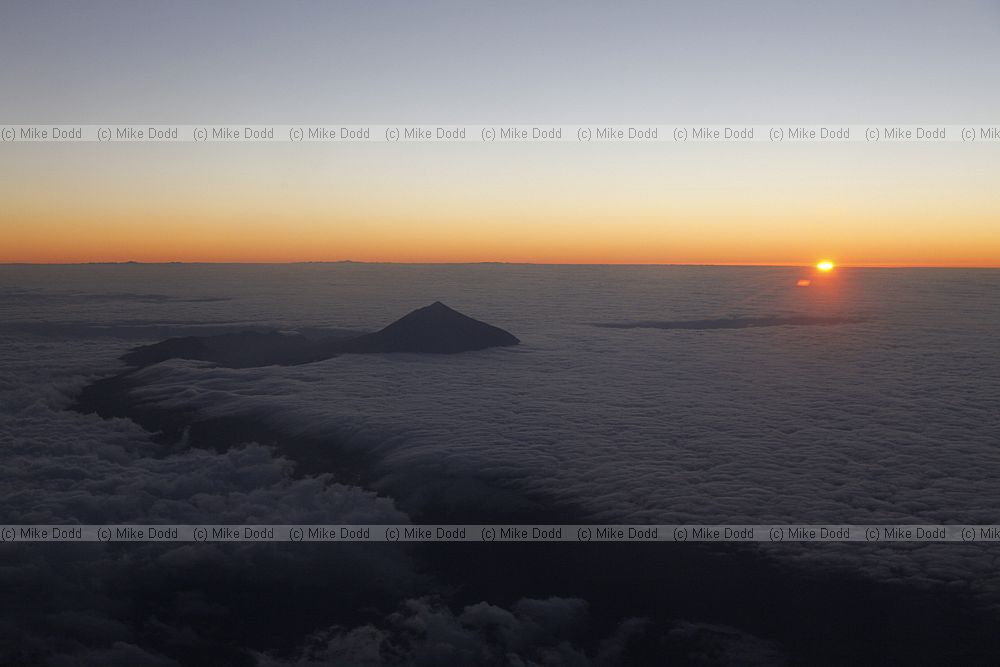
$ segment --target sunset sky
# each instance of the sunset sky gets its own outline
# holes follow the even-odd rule
[[[558,3],[245,3],[240,11],[210,3],[13,3],[5,8],[0,30],[0,124],[58,123],[663,123],[996,124],[1000,117],[996,65],[1000,60],[1000,4],[994,2],[922,3],[703,3],[687,5]],[[0,144],[0,262],[163,261],[362,261],[810,264],[826,256],[842,264],[1000,266],[1000,144],[490,144],[271,144]]]

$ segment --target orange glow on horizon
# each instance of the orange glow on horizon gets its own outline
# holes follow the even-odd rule
[[[841,239],[780,227],[761,235],[752,226],[710,221],[697,224],[645,221],[615,223],[598,220],[539,219],[532,225],[526,218],[509,224],[505,218],[480,218],[473,224],[460,219],[390,218],[279,216],[206,216],[170,210],[144,216],[22,216],[4,230],[0,244],[0,263],[67,264],[97,262],[129,262],[279,263],[344,261],[402,263],[647,264],[810,266],[817,275],[831,275],[822,265],[808,259],[819,244],[836,249],[839,267],[884,266],[1000,267],[1000,257],[984,237],[942,239],[933,245],[910,239],[895,239],[885,235]]]
[[[457,264],[486,262],[528,264],[783,266],[810,266],[820,275],[830,275],[837,267],[933,267],[1000,268],[1000,259],[981,252],[881,254],[875,244],[859,245],[855,258],[837,265],[827,261],[810,264],[799,259],[808,253],[789,241],[761,239],[734,248],[732,243],[712,243],[710,239],[693,239],[671,243],[638,236],[625,242],[596,234],[571,237],[526,230],[520,238],[482,232],[475,237],[436,229],[436,234],[388,234],[363,228],[318,230],[284,234],[276,230],[225,228],[159,224],[142,229],[89,229],[85,235],[62,229],[46,233],[9,235],[0,250],[0,263],[60,264],[133,262],[154,263],[259,263],[338,262]]]
[[[49,200],[14,200],[11,213],[1,225],[0,263],[177,262],[232,263],[279,263],[343,261],[403,263],[644,264],[810,266],[817,275],[827,273],[813,258],[819,245],[838,258],[836,267],[887,266],[1000,267],[1000,228],[972,219],[962,234],[942,225],[940,234],[903,234],[901,229],[919,223],[924,230],[939,228],[937,216],[917,220],[902,217],[862,219],[842,228],[838,218],[815,217],[810,225],[800,225],[801,216],[773,217],[747,211],[740,215],[702,211],[613,213],[548,210],[457,212],[439,204],[402,211],[362,206],[330,210],[292,206],[246,210],[242,206],[212,207],[198,200],[154,205],[136,202],[116,210],[106,203],[70,210]]]
[[[798,266],[812,279],[827,272],[816,262],[836,260],[836,268],[864,266],[1000,267],[1000,205],[990,179],[1000,162],[995,152],[970,154],[966,146],[919,148],[928,160],[913,160],[913,148],[900,147],[873,155],[850,148],[681,148],[670,158],[642,146],[611,148],[509,146],[484,152],[478,148],[342,146],[335,151],[268,144],[219,145],[204,153],[172,145],[124,144],[113,152],[102,146],[68,144],[49,147],[11,145],[12,166],[0,181],[0,263],[175,262],[276,263],[345,261],[407,263],[668,264]]]

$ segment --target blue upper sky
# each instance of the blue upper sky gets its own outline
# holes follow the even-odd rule
[[[926,2],[612,2],[163,2],[94,0],[89,2],[7,2],[0,14],[0,122],[189,122],[468,122],[808,122],[987,123],[1000,112],[1000,3],[994,1]]]

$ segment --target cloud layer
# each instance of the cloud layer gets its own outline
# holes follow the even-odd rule
[[[79,288],[109,297],[30,296],[67,279],[61,274],[0,295],[0,463],[0,504],[5,522],[406,522],[406,510],[451,505],[498,515],[536,511],[524,498],[544,498],[589,520],[621,522],[995,522],[995,480],[1000,473],[1000,349],[994,335],[1000,311],[1000,281],[992,272],[846,274],[836,290],[795,290],[793,272],[766,270],[546,269],[542,267],[360,267],[284,267],[266,279],[202,267],[174,277],[138,272],[135,298],[114,297],[122,289],[88,273]],[[750,632],[697,618],[664,626],[621,616],[593,627],[578,612],[591,604],[565,595],[526,602],[436,600],[426,596],[438,588],[404,550],[224,546],[0,545],[0,572],[6,591],[24,601],[20,614],[0,614],[0,653],[11,661],[68,664],[183,664],[195,655],[215,655],[219,662],[311,664],[337,655],[464,660],[469,651],[488,659],[613,661],[618,650],[650,635],[709,664],[758,654],[763,662],[780,660],[781,649]],[[284,437],[365,456],[371,463],[371,491],[336,482],[332,475],[302,475],[281,451],[249,441],[227,451],[161,445],[129,419],[104,420],[64,409],[81,385],[120,369],[118,354],[160,331],[189,327],[371,330],[411,306],[440,298],[481,320],[504,322],[523,345],[442,359],[415,355],[351,356],[295,368],[220,369],[176,360],[141,370],[134,398],[161,410],[192,411],[198,418],[259,420]],[[761,552],[785,569],[859,572],[881,581],[1000,600],[1000,585],[991,549],[973,545],[904,545],[874,548],[855,545],[784,545]],[[588,322],[742,321],[763,318],[862,318],[851,326],[751,327],[726,331],[593,328]],[[255,608],[256,595],[280,601],[268,610]],[[555,628],[538,618],[570,619]],[[115,330],[87,335],[112,321]]]

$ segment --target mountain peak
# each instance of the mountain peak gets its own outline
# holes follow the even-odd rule
[[[421,313],[433,313],[437,314],[454,313],[458,314],[459,313],[442,302],[443,301],[438,300],[426,306],[416,309],[408,314]]]
[[[121,357],[132,366],[144,366],[176,358],[206,361],[233,368],[257,367],[271,365],[292,365],[322,360],[336,355],[393,352],[447,354],[480,350],[493,347],[518,345],[520,341],[507,331],[464,315],[440,301],[415,310],[375,333],[346,338],[342,335],[332,336],[316,341],[299,334],[263,333],[250,331],[209,336],[193,336],[167,339],[155,344],[136,347]]]
[[[377,332],[342,342],[337,346],[340,352],[404,352],[427,353],[455,353],[485,349],[490,347],[515,345],[520,342],[516,337],[504,330],[464,315],[440,301],[436,301],[429,305],[415,310]]]

